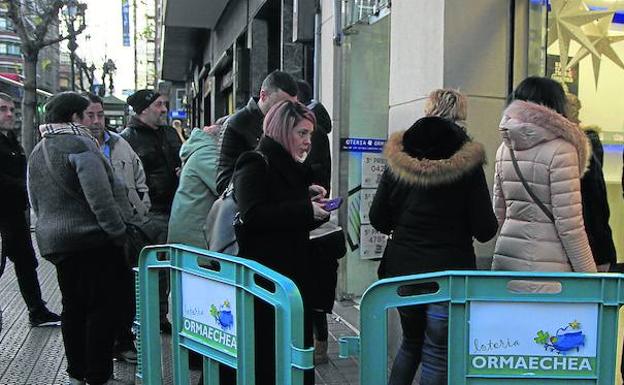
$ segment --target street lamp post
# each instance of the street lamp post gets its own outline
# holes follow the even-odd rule
[[[68,0],[66,8],[66,15],[67,17],[66,22],[70,38],[68,42],[68,49],[70,50],[71,72],[71,88],[74,92],[76,88],[75,70],[76,62],[76,50],[78,46],[76,39],[76,29],[74,23],[78,20],[81,26],[86,22],[84,17],[86,8],[86,4],[80,3],[76,0]]]
[[[108,74],[109,80],[109,94],[112,94],[114,90],[113,79],[113,75],[117,68],[115,64],[112,59],[108,59],[103,63],[102,72],[102,86],[103,92],[102,96],[104,96],[106,89],[106,77]]]

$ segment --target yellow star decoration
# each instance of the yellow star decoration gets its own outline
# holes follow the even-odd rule
[[[581,323],[576,320],[572,321],[574,322],[569,323],[569,325],[573,330],[577,330],[580,329]]]
[[[558,41],[561,67],[564,72],[567,67],[567,63],[569,54],[569,46],[571,39],[575,41],[591,53],[597,56],[600,56],[590,39],[586,36],[581,27],[597,20],[602,17],[613,16],[614,11],[590,11],[582,0],[550,0],[551,10],[548,21],[549,25],[549,37],[548,46],[552,45],[555,41]]]
[[[611,45],[612,44],[624,40],[624,35],[616,36],[609,36],[609,31],[613,15],[609,15],[601,18],[597,21],[584,26],[583,30],[590,40],[598,53],[597,55],[588,51],[584,46],[580,48],[568,66],[571,67],[587,56],[591,54],[595,84],[597,88],[599,76],[601,59],[603,55],[624,70],[624,64]]]

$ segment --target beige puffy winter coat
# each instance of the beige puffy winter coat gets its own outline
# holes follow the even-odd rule
[[[584,228],[580,182],[591,154],[590,145],[586,137],[576,125],[554,111],[541,105],[523,101],[513,101],[505,111],[500,126],[503,142],[497,151],[493,197],[493,203],[501,232],[496,244],[492,270],[566,272],[564,271],[595,272],[596,268]],[[554,215],[554,223],[549,219],[529,195],[515,171],[511,160],[509,147],[514,149],[522,174],[535,194]]]

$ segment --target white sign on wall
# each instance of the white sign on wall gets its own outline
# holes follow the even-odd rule
[[[363,259],[381,258],[383,254],[387,241],[387,236],[384,234],[374,229],[369,223],[365,225],[361,225],[360,236],[360,257]]]
[[[182,302],[183,320],[182,333],[214,348],[236,357],[237,351],[236,310],[236,294],[235,287],[203,278],[187,273],[182,273]]]
[[[571,375],[586,376],[596,374],[598,306],[594,304],[481,302],[473,301],[470,305],[469,338],[469,361],[468,374],[505,375]]]
[[[369,214],[370,208],[375,195],[377,190],[375,189],[360,189],[360,224],[370,224]]]
[[[386,160],[383,154],[377,153],[362,153],[362,175],[361,188],[377,188],[382,176],[386,166]]]

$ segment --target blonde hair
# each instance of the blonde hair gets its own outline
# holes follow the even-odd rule
[[[427,99],[424,111],[426,116],[435,116],[447,119],[456,122],[464,122],[467,118],[467,100],[466,96],[457,90],[451,89],[436,89],[430,93]]]
[[[293,138],[293,129],[303,120],[309,120],[315,127],[316,123],[315,115],[301,103],[287,100],[278,103],[269,110],[264,120],[263,127],[264,134],[279,143],[292,155],[294,147]]]
[[[580,110],[582,106],[580,101],[578,97],[574,94],[568,93],[566,96],[566,111],[565,115],[571,122],[579,124],[580,123],[579,114]]]

